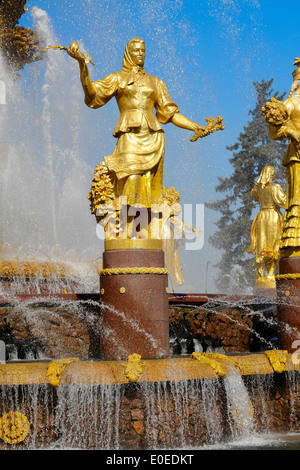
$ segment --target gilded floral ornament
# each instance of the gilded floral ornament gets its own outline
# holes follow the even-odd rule
[[[73,363],[74,362],[79,361],[79,358],[69,358],[65,359],[61,359],[52,361],[48,367],[47,374],[48,379],[49,377],[49,382],[53,387],[57,387],[60,385],[61,377],[63,373],[69,365]]]
[[[238,363],[229,357],[224,354],[218,353],[202,353],[204,356],[212,359],[221,360],[228,362],[237,369],[239,369],[239,367]]]
[[[266,103],[262,108],[262,114],[265,118],[266,122],[269,124],[277,125],[281,125],[285,123],[287,121],[288,117],[288,112],[286,107],[284,103],[283,102],[278,100],[274,97],[272,97],[270,102],[266,102]]]
[[[268,350],[264,352],[273,368],[274,372],[279,373],[281,373],[285,371],[285,365],[288,355],[288,351],[284,350]]]
[[[192,359],[195,359],[201,363],[207,364],[208,365],[213,369],[217,376],[221,377],[225,375],[225,373],[221,364],[215,359],[206,356],[206,354],[198,352],[193,352],[191,356]]]
[[[217,360],[222,360],[227,362],[231,364],[237,370],[239,369],[238,364],[233,360],[227,356],[223,354],[215,353],[209,353],[193,352],[191,356],[192,359],[195,359],[202,363],[205,363],[212,367],[217,375],[221,377],[225,375],[225,372],[223,368],[221,363]]]
[[[104,227],[106,234],[106,240],[115,239],[121,230],[120,224],[119,207],[119,201],[115,201],[114,191],[114,187],[111,179],[110,174],[105,162],[102,162],[96,166],[90,192],[87,197],[90,201],[90,212],[96,216],[97,223],[101,223]]]
[[[97,209],[101,207],[104,204],[110,203],[114,198],[114,190],[109,173],[108,169],[104,162],[101,162],[95,169],[93,180],[90,192],[87,197],[90,201],[91,205],[91,213],[96,214]]]
[[[25,439],[29,432],[30,425],[28,420],[26,416],[19,412],[10,411],[10,412],[6,414],[0,418],[0,438],[5,442],[11,444],[16,444],[21,442]]]
[[[127,363],[123,363],[122,366],[126,368],[124,372],[130,383],[131,382],[136,382],[142,373],[143,372],[142,367],[144,364],[141,360],[141,355],[140,355],[136,353],[132,353],[134,354],[128,356],[128,361]]]

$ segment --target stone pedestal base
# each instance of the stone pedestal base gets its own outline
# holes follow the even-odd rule
[[[278,313],[278,332],[279,348],[284,349],[292,353],[299,349],[300,345],[300,257],[283,258],[279,259],[279,274],[276,281],[277,289],[277,295],[278,305],[277,309]]]
[[[167,271],[164,266],[164,254],[162,250],[150,249],[123,249],[117,250],[105,251],[103,255],[103,268],[100,275],[101,323],[101,342],[100,346],[103,359],[117,360],[126,359],[129,354],[138,353],[144,358],[163,358],[169,356],[169,319],[168,296],[168,280]]]
[[[276,287],[276,283],[275,278],[272,280],[266,278],[256,279],[256,288],[260,290],[275,289]]]

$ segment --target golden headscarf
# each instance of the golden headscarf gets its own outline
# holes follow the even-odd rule
[[[141,38],[135,37],[126,44],[125,50],[123,58],[122,68],[124,71],[129,73],[129,75],[126,81],[123,85],[124,89],[126,85],[134,83],[140,74],[145,74],[145,70],[143,66],[141,67],[137,65],[133,62],[129,52],[130,46],[133,42],[140,42],[144,43],[144,42]]]
[[[266,185],[267,184],[273,181],[275,175],[275,171],[274,167],[268,165],[264,167],[257,181],[256,180],[256,184],[261,184],[261,185],[263,189]]]

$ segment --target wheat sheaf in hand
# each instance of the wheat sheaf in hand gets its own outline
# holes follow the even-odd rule
[[[200,129],[196,131],[194,135],[194,136],[189,140],[193,142],[200,138],[206,137],[208,135],[218,130],[224,130],[225,128],[224,124],[223,123],[223,119],[221,116],[217,116],[215,121],[213,117],[207,118],[205,119],[207,123],[206,127]]]
[[[43,52],[49,49],[63,50],[67,52],[70,56],[78,60],[78,59],[84,61],[86,64],[91,63],[92,65],[96,65],[92,62],[91,57],[90,55],[84,55],[80,50],[79,45],[75,42],[70,43],[70,48],[59,45],[60,44],[53,46],[47,46],[42,49]]]
[[[281,125],[285,123],[287,121],[288,117],[288,113],[286,108],[283,102],[278,100],[274,97],[272,97],[270,102],[266,102],[266,103],[262,108],[262,114],[265,118],[266,122],[269,124],[277,125]]]

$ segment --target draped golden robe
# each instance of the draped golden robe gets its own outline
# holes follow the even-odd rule
[[[165,84],[156,77],[137,71],[127,72],[123,71],[110,74],[106,78],[94,82],[96,93],[90,100],[85,100],[88,106],[95,109],[104,105],[115,95],[120,112],[120,117],[113,133],[118,140],[112,155],[104,157],[105,163],[110,171],[114,187],[115,197],[127,197],[127,205],[141,204],[149,208],[154,204],[163,204],[163,163],[165,148],[164,132],[160,123],[167,124],[179,110],[177,106],[171,99]],[[156,109],[156,116],[152,113]]]
[[[255,185],[251,192],[253,199],[260,204],[260,210],[253,222],[251,230],[251,237],[252,241],[251,246],[248,251],[256,254],[256,263],[262,263],[265,257],[276,260],[279,256],[279,249],[283,218],[279,208],[285,206],[286,197],[279,184],[270,183],[263,187],[259,184]]]

